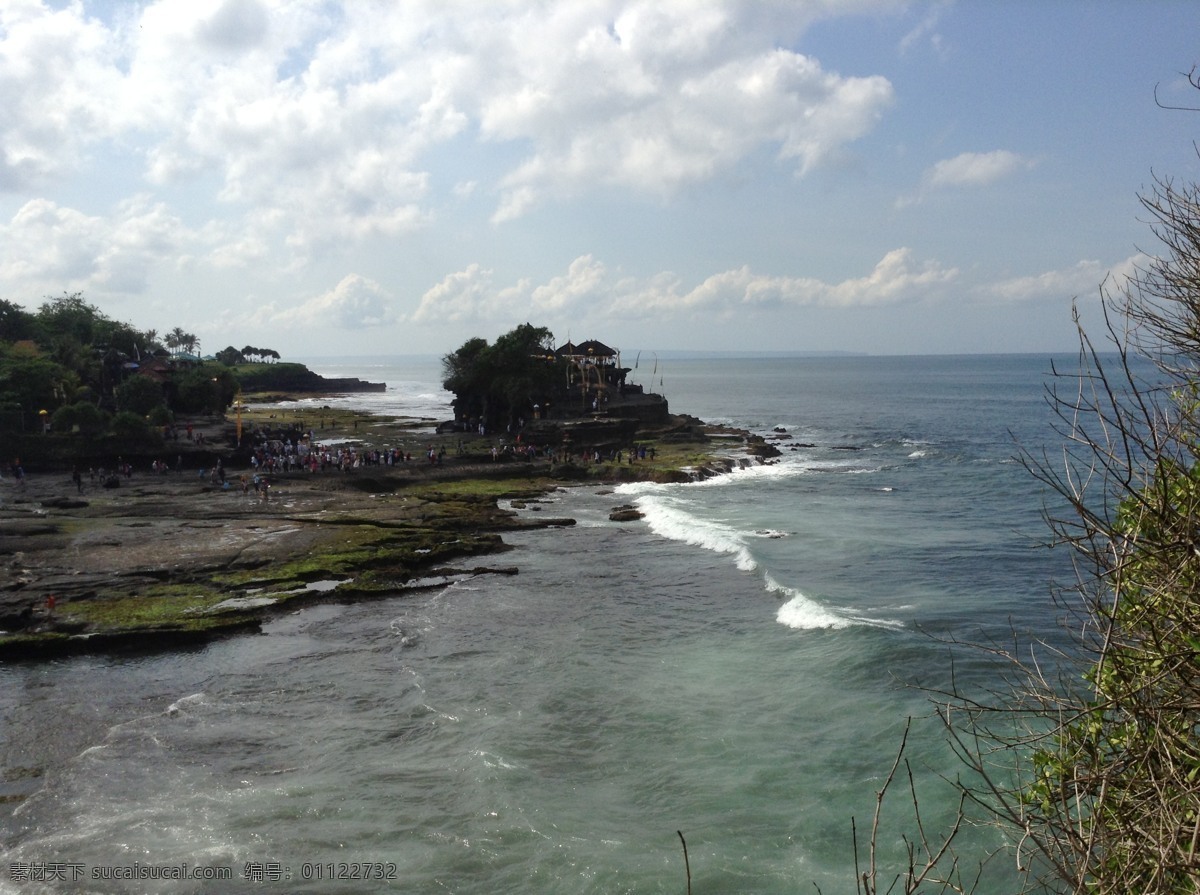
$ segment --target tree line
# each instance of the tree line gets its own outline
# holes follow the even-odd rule
[[[279,352],[266,348],[223,349],[211,362],[192,356],[200,347],[196,336],[177,326],[165,335],[110,318],[77,293],[48,298],[33,312],[10,301],[0,300],[0,428],[10,433],[49,431],[93,436],[115,434],[128,438],[144,437],[174,422],[177,415],[221,412],[231,404],[239,386],[231,368],[254,360],[279,360]]]

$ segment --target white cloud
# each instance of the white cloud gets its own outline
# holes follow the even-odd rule
[[[1008,150],[995,150],[987,153],[966,152],[951,158],[938,161],[923,173],[920,189],[912,194],[900,197],[895,204],[898,209],[921,203],[929,192],[941,189],[980,187],[989,185],[1023,170],[1031,169],[1036,165],[1036,161]]]
[[[532,291],[532,301],[534,309],[539,312],[563,312],[579,308],[604,297],[606,267],[588,255],[574,259],[564,276],[555,278]]]
[[[944,2],[927,10],[920,22],[902,37],[898,47],[900,54],[906,56],[913,48],[927,39],[934,51],[940,55],[944,52],[944,41],[937,29],[943,14],[951,4]]]
[[[0,227],[0,281],[13,291],[34,294],[82,291],[107,295],[144,293],[148,287],[148,275],[160,258],[174,256],[195,237],[162,203],[155,203],[145,197],[137,197],[121,204],[110,217],[94,216],[41,199],[27,201],[8,224]]]
[[[398,318],[392,298],[378,282],[355,274],[348,274],[332,289],[311,299],[295,310],[276,311],[272,316],[273,322],[291,326],[304,325],[318,328],[329,326],[350,330],[358,330],[392,323]]]
[[[303,331],[318,335],[318,344],[329,345],[328,339],[337,330],[355,333],[391,325],[400,319],[393,296],[379,283],[369,278],[353,273],[345,276],[332,288],[296,306],[282,306],[277,302],[263,301],[253,296],[247,296],[241,311],[224,313],[216,322],[216,331],[262,332]]]
[[[488,317],[488,307],[498,299],[498,293],[492,281],[493,272],[473,263],[462,271],[450,274],[423,295],[417,308],[412,317],[412,322],[426,324],[458,323]]]
[[[117,50],[111,35],[97,22],[83,17],[77,5],[53,12],[34,0],[13,0],[0,5],[0,111],[0,191],[19,192],[43,186],[53,178],[69,174],[79,162],[85,144],[112,133],[111,96],[119,90],[120,75],[115,65]]]
[[[713,274],[689,291],[678,276],[667,271],[645,278],[619,276],[589,254],[573,260],[565,274],[533,288],[526,279],[505,289],[496,285],[493,272],[475,264],[448,276],[424,294],[412,321],[417,323],[509,320],[531,315],[558,324],[616,319],[675,318],[703,310],[718,314],[732,314],[755,309],[809,306],[846,308],[875,306],[942,298],[958,277],[958,271],[933,262],[916,263],[907,247],[887,253],[867,276],[831,283],[811,278],[757,274],[748,266]]]
[[[753,48],[726,36],[744,25],[728,13],[716,14],[719,8],[665,5],[652,16],[620,16],[607,31],[594,25],[574,41],[573,50],[533,61],[525,57],[530,50],[546,56],[536,34],[515,54],[510,67],[532,75],[485,95],[480,127],[485,138],[528,141],[533,152],[501,181],[501,203],[493,218],[501,222],[519,216],[544,197],[572,196],[601,185],[663,196],[728,170],[761,146],[775,147],[780,159],[794,160],[800,176],[846,144],[866,134],[893,99],[891,84],[882,77],[846,78],[823,70],[817,60],[776,46],[766,34]]]
[[[925,182],[932,188],[989,185],[1020,170],[1032,168],[1035,162],[1009,150],[997,150],[984,153],[966,152],[952,158],[937,162],[925,174]]]
[[[0,90],[5,95],[0,188],[20,189],[70,168],[85,145],[111,139],[144,141],[145,176],[157,186],[217,176],[222,200],[245,209],[277,209],[289,244],[300,250],[338,240],[397,235],[423,225],[430,213],[429,156],[462,135],[515,146],[524,157],[490,186],[500,194],[495,220],[510,220],[547,197],[573,196],[604,186],[662,195],[729,169],[761,146],[773,147],[801,173],[868,131],[892,99],[891,85],[881,77],[846,78],[824,70],[815,59],[779,47],[817,16],[833,14],[820,6],[727,2],[672,4],[595,0],[533,8],[519,2],[487,5],[468,2],[328,6],[316,0],[228,0],[216,5],[180,0],[156,0],[108,27],[74,4],[56,13],[34,0],[21,0],[0,10]]]
[[[945,287],[957,280],[958,270],[945,268],[933,261],[916,265],[908,248],[900,248],[886,254],[868,275],[835,283],[804,277],[773,276],[755,273],[747,266],[713,275],[688,292],[680,292],[678,280],[658,277],[652,285],[634,290],[620,305],[628,312],[679,311],[701,308],[724,310],[751,307],[765,308],[783,306],[860,307],[899,303],[941,296]]]
[[[1102,282],[1110,278],[1117,284],[1122,284],[1134,276],[1136,270],[1146,268],[1150,260],[1148,256],[1139,253],[1113,265],[1105,265],[1096,260],[1083,260],[1067,268],[1047,271],[1033,275],[1012,278],[980,287],[979,292],[986,297],[1012,303],[1062,299],[1097,295]]]

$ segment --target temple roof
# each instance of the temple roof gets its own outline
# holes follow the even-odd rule
[[[616,356],[618,352],[614,349],[596,340],[587,340],[576,345],[569,341],[557,349],[556,353],[559,357],[572,356],[585,356],[597,358],[608,358]]]

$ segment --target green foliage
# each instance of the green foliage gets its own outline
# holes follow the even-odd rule
[[[34,317],[12,302],[0,300],[0,342],[15,342],[25,340],[34,340],[36,332],[36,326]]]
[[[60,434],[78,434],[86,436],[99,436],[108,430],[111,416],[87,401],[63,406],[55,411],[51,417],[51,430]]]
[[[24,352],[9,351],[0,357],[0,402],[21,406],[25,425],[35,426],[39,410],[54,412],[69,396],[73,397],[79,385],[78,375],[63,365],[49,358],[38,355],[33,357]]]
[[[156,380],[148,376],[134,375],[126,379],[116,390],[116,405],[119,411],[128,411],[144,416],[164,403],[165,394],[162,385]]]
[[[553,334],[547,329],[526,323],[499,337],[493,345],[478,337],[470,339],[454,352],[443,356],[443,386],[455,394],[456,415],[461,419],[482,420],[488,427],[505,426],[521,417],[531,417],[533,404],[546,402],[564,380],[563,366],[553,355]]]
[[[1016,785],[999,785],[986,749],[975,749],[971,764],[990,784],[998,815],[1018,829],[1024,851],[1041,857],[1035,867],[1060,890],[1081,893],[1158,893],[1195,895],[1200,889],[1200,462],[1200,278],[1200,188],[1158,181],[1154,193],[1142,200],[1165,250],[1125,284],[1101,290],[1117,360],[1101,355],[1081,330],[1083,370],[1071,384],[1070,397],[1054,398],[1067,448],[1063,472],[1031,459],[1028,467],[1062,499],[1067,510],[1048,519],[1057,539],[1077,551],[1081,579],[1071,590],[1076,652],[1053,655],[1064,677],[1049,680],[1041,664],[1025,665],[1015,710],[1033,739],[995,733],[975,710],[970,737],[1018,755]]]
[[[152,434],[149,424],[143,416],[129,411],[120,411],[113,419],[111,429],[115,436],[125,441],[138,442],[150,441]]]
[[[321,378],[302,364],[294,363],[262,364],[248,363],[229,370],[243,392],[280,391],[303,391],[320,389]]]
[[[33,315],[10,303],[0,301],[0,364],[9,368],[0,372],[0,392],[6,392],[12,402],[53,412],[62,406],[80,401],[79,388],[90,389],[91,398],[111,408],[113,391],[129,374],[129,365],[147,356],[154,346],[153,334],[110,319],[76,293],[49,299]]]
[[[253,358],[257,358],[257,362],[262,362],[268,360],[278,361],[282,358],[278,351],[268,348],[258,348],[247,345],[241,349],[239,353],[244,362],[249,361]],[[225,351],[233,350],[232,347]]]
[[[89,345],[95,341],[94,337],[96,326],[100,321],[107,320],[98,310],[84,301],[80,293],[65,294],[61,297],[49,299],[41,305],[36,315],[37,322],[43,332],[50,335],[52,342],[71,341],[80,345]]]
[[[1084,676],[1091,695],[1033,756],[1034,776],[1024,795],[1032,809],[1045,815],[1067,814],[1090,841],[1087,875],[1095,880],[1116,879],[1126,891],[1195,893],[1200,864],[1195,836],[1200,824],[1200,547],[1200,466],[1162,459],[1148,486],[1122,500],[1111,529],[1119,556],[1108,574],[1109,600],[1094,607],[1104,635],[1099,656]],[[1154,839],[1135,833],[1155,829]]]
[[[170,391],[171,397],[170,406],[180,413],[220,413],[231,404],[238,389],[237,381],[229,368],[218,364],[202,364],[179,375],[172,381]]]
[[[152,408],[146,416],[147,422],[151,425],[157,427],[167,426],[173,424],[175,419],[174,415],[168,407],[164,404],[160,404]]]
[[[247,362],[243,353],[232,346],[229,346],[216,353],[215,358],[217,361],[227,366],[235,366]]]
[[[14,434],[23,431],[24,420],[21,406],[15,402],[7,401],[0,397],[0,431]]]

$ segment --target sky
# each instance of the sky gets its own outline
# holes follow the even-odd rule
[[[841,351],[889,354],[1074,351],[1073,305],[1095,334],[1100,283],[1117,282],[1159,249],[1139,200],[1159,178],[1199,181],[1200,110],[1200,95],[1186,76],[1200,61],[1200,6],[1192,2],[800,0],[433,0],[107,0],[0,0],[0,297],[34,311],[48,298],[76,292],[111,318],[164,334],[178,326],[198,337],[204,354],[244,343],[276,349],[287,359],[343,355],[445,354],[477,335],[490,340],[524,322],[549,328],[558,341],[596,339],[626,351]]]

